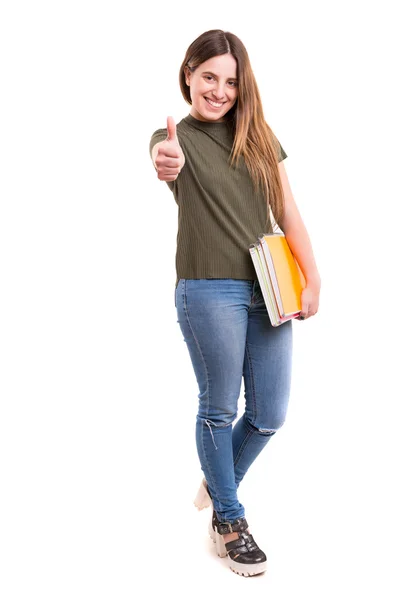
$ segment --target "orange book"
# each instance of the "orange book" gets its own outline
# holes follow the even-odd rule
[[[264,234],[259,236],[259,241],[251,245],[249,249],[271,321],[272,325],[276,326],[299,315],[301,308],[301,294],[306,282],[303,274],[289,247],[284,234]]]

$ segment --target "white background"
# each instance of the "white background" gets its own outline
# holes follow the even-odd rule
[[[0,17],[1,143],[1,311],[0,530],[2,599],[114,599],[170,597],[208,598],[251,590],[271,599],[399,598],[398,437],[399,422],[398,275],[398,168],[399,160],[398,29],[394,16],[395,2],[267,2],[223,3],[148,2],[135,9],[133,2],[2,2]],[[178,121],[190,111],[179,93],[178,70],[188,45],[202,32],[217,27],[237,34],[247,47],[262,96],[266,118],[288,155],[285,164],[292,190],[310,235],[322,279],[320,310],[314,318],[294,324],[294,362],[291,399],[287,421],[249,471],[239,490],[253,534],[268,556],[268,573],[248,581],[232,573],[216,555],[207,534],[208,513],[196,511],[192,503],[202,476],[193,437],[198,393],[188,353],[175,316],[174,298],[177,207],[167,186],[157,180],[148,152],[149,136],[172,115]]]

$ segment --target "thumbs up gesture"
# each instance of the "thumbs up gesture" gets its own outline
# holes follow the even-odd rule
[[[157,171],[158,177],[161,181],[174,181],[178,176],[185,162],[185,158],[178,140],[176,130],[176,125],[172,117],[167,117],[167,138],[162,142],[160,142],[154,146],[153,153],[153,161]]]

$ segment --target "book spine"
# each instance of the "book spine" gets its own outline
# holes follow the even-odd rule
[[[256,243],[251,245],[249,249],[253,262],[264,300],[269,317],[272,325],[277,327],[279,319],[274,301],[273,294],[271,290],[271,285],[267,270],[263,261],[263,253],[260,244]]]

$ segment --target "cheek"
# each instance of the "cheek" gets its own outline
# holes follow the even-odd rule
[[[202,96],[206,94],[207,90],[208,90],[207,85],[205,85],[201,83],[200,83],[196,85],[195,89],[195,93]]]

